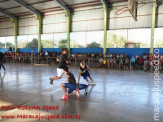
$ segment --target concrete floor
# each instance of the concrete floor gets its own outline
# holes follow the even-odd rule
[[[61,80],[55,81],[53,85],[49,85],[49,77],[56,75],[56,67],[52,66],[36,66],[20,64],[5,64],[7,70],[6,74],[1,71],[0,94],[0,106],[22,106],[26,105],[31,106],[39,106],[40,108],[45,105],[50,106],[55,106],[59,105],[59,110],[52,110],[48,111],[40,109],[41,110],[20,110],[16,109],[5,111],[0,110],[0,115],[39,115],[51,115],[51,114],[55,115],[59,114],[60,119],[52,119],[49,121],[58,122],[121,122],[154,122],[153,115],[154,117],[153,106],[153,94],[152,89],[154,88],[153,81],[153,73],[146,73],[142,71],[129,71],[96,69],[93,69],[93,78],[97,85],[93,87],[91,85],[88,90],[88,95],[84,95],[84,91],[81,91],[81,98],[78,100],[74,95],[67,101],[60,100],[60,98],[63,94],[60,87],[60,83],[66,82],[65,78],[64,76]],[[25,121],[30,122],[37,121],[37,119],[2,119],[0,116],[0,121],[11,122]],[[160,122],[163,122],[163,95],[161,91],[160,100]],[[60,115],[70,115],[75,116],[75,114],[80,115],[80,119],[62,119]],[[77,79],[78,73],[78,68],[70,68]],[[81,79],[81,83],[86,83],[82,77]],[[160,89],[162,89],[163,84],[161,81],[160,85]],[[159,75],[163,80],[163,73]],[[46,121],[46,119],[41,119],[41,121]]]

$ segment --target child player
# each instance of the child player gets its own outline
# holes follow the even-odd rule
[[[90,85],[94,85],[97,83],[93,82],[92,76],[91,78],[92,73],[89,67],[83,62],[81,62],[80,65],[79,73],[78,80],[78,84],[80,80],[80,76],[84,76],[83,77],[89,84]],[[88,76],[91,81],[89,83]],[[91,75],[90,76],[90,74],[91,74]]]
[[[63,48],[62,51],[62,53],[59,60],[58,58],[57,61],[59,61],[58,67],[57,70],[57,76],[50,78],[49,77],[50,83],[51,84],[53,84],[53,80],[61,79],[61,78],[64,73],[63,69],[67,66],[66,65],[70,63],[67,57],[68,52],[67,48]]]

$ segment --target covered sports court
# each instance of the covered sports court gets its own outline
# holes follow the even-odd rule
[[[0,64],[4,63],[5,71],[1,66],[0,81],[0,121],[5,122],[32,122],[37,121],[68,122],[156,122],[163,122],[163,97],[162,93],[163,65],[163,0],[31,0],[0,0],[0,51],[4,57],[0,60]],[[61,48],[68,48],[68,58],[71,63],[67,65],[77,80],[78,79],[80,63],[84,61],[90,68],[92,72],[92,77],[97,85],[88,85],[88,92],[86,95],[85,90],[80,90],[80,100],[74,95],[65,100],[59,100],[63,93],[61,87],[61,83],[67,83],[65,76],[58,80],[54,80],[52,86],[49,82],[49,78],[57,75],[58,59],[61,55]],[[88,84],[81,76],[80,84]]]

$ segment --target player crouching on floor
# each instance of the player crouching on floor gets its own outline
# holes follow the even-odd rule
[[[75,95],[76,93],[77,98],[80,98],[80,91],[79,90],[85,89],[87,95],[87,91],[88,85],[82,84],[78,85],[80,84],[76,84],[76,80],[73,74],[70,72],[68,67],[67,66],[63,69],[66,76],[67,81],[69,82],[67,83],[63,83],[62,82],[61,87],[64,93],[64,96],[60,98],[63,99],[67,99],[70,97],[68,96]],[[74,91],[75,90],[77,91]]]

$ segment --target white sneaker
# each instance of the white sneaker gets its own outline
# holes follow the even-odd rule
[[[92,85],[92,82],[88,82],[88,85]]]
[[[96,82],[91,82],[91,85],[96,85]]]

